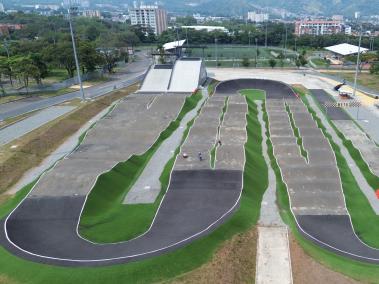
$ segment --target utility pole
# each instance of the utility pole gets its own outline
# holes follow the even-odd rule
[[[73,32],[72,16],[71,14],[75,8],[72,5],[71,0],[69,0],[68,17],[70,28],[71,37],[72,41],[74,56],[77,71],[78,83],[79,81],[80,90],[82,101],[85,101],[86,98],[85,98],[83,86],[80,73],[80,67],[78,58],[77,53],[75,41],[74,30]]]
[[[360,26],[359,41],[358,50],[356,66],[354,82],[353,96],[355,97],[356,95],[357,84],[358,70],[359,72],[360,58],[361,45],[362,37],[362,23]]]

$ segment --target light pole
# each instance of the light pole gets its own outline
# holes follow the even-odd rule
[[[75,38],[73,29],[71,13],[73,9],[72,5],[71,4],[71,0],[69,0],[68,17],[70,28],[71,37],[72,41],[74,56],[77,72],[78,81],[79,83],[81,96],[83,102],[86,99],[84,93],[83,86],[80,73],[80,67],[78,59],[75,41]]]
[[[360,58],[361,45],[362,37],[362,25],[360,25],[359,41],[358,50],[356,66],[354,81],[353,95],[355,98],[356,94],[357,84],[358,70],[359,72]]]
[[[256,52],[255,56],[256,54],[255,59],[255,67],[257,67],[258,52],[258,45],[257,44],[258,40],[259,39],[255,38]]]
[[[265,31],[265,48],[267,48],[268,34],[268,24],[266,20]]]
[[[284,50],[285,48],[284,52],[286,56],[287,45],[287,41],[288,35],[287,26],[285,23],[285,43]]]
[[[216,63],[216,67],[218,67],[218,47],[217,46],[218,40],[219,39],[215,38],[215,55]]]
[[[248,37],[249,47],[250,49],[251,43],[251,31],[248,32]]]

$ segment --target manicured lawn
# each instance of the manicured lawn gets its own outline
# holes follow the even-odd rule
[[[141,155],[134,155],[129,160],[117,164],[113,169],[99,177],[94,187],[88,197],[80,222],[79,232],[82,236],[93,241],[103,243],[107,243],[123,241],[131,239],[143,233],[149,228],[163,195],[167,188],[169,174],[173,165],[174,159],[167,164],[162,175],[163,178],[161,194],[153,204],[123,204],[123,200],[130,189],[142,172],[148,162],[155,152],[166,138],[170,136],[179,126],[181,121],[185,114],[193,109],[202,97],[200,92],[186,99],[185,103],[176,120],[172,122],[161,134],[157,140],[150,149]]]
[[[321,58],[311,58],[310,61],[315,64],[318,68],[325,68],[330,66],[330,65],[325,59]]]
[[[378,92],[379,92],[379,74],[361,73],[359,73],[357,81],[358,84],[362,86],[367,87]],[[350,82],[354,82],[354,77],[355,73],[353,72],[322,72],[324,73],[337,76]]]
[[[208,89],[208,91],[209,95],[213,95],[216,87],[219,82],[220,81],[214,80],[209,84]]]
[[[269,138],[267,141],[268,149],[268,153],[271,161],[271,165],[276,175],[277,187],[277,201],[280,209],[280,213],[283,219],[290,227],[292,233],[306,252],[318,261],[334,270],[350,276],[351,277],[373,283],[377,283],[379,276],[379,268],[377,265],[369,264],[348,259],[349,258],[342,257],[321,248],[305,238],[298,232],[294,217],[290,209],[289,199],[286,186],[282,179],[279,167],[273,153],[273,147]],[[343,183],[344,191],[351,179],[345,179],[349,175],[348,171],[351,171],[347,168],[339,169],[347,174],[341,174],[341,178],[343,179]],[[270,138],[267,113],[265,113],[264,118],[266,122],[266,133]],[[352,188],[355,186],[351,186],[349,189],[357,192],[356,188]],[[336,160],[341,161],[341,157],[339,155]],[[366,227],[370,227],[368,222],[364,224]],[[352,196],[346,196],[348,200]],[[358,193],[357,196],[360,199],[359,195],[363,195]]]
[[[200,239],[179,250],[150,259],[121,265],[92,268],[76,268],[51,266],[25,261],[12,255],[3,249],[0,249],[0,279],[5,282],[34,283],[52,283],[56,284],[77,283],[85,284],[106,283],[149,283],[163,281],[192,270],[208,261],[212,256],[213,252],[226,240],[238,233],[246,231],[254,226],[258,220],[262,196],[267,187],[267,167],[262,154],[260,124],[257,118],[257,109],[252,100],[248,98],[249,105],[248,124],[248,140],[245,146],[246,160],[244,175],[244,187],[239,208],[229,220],[208,236]],[[0,206],[1,217],[5,216],[20,200],[20,196]],[[26,194],[29,188],[25,188],[22,193]]]
[[[243,89],[245,90],[240,90],[240,94],[244,96],[246,96],[253,100],[265,100],[266,97],[264,92],[259,90],[251,89]]]

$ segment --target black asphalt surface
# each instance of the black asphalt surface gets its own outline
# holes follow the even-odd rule
[[[312,89],[310,90],[312,94],[317,100],[321,106],[323,110],[324,111],[325,111],[332,121],[333,120],[351,120],[350,116],[346,113],[343,109],[334,107],[330,107],[326,109],[324,105],[325,103],[334,102],[336,101],[325,91],[321,89]]]
[[[362,261],[379,264],[379,250],[371,248],[363,243],[354,232],[348,215],[298,215],[296,218],[300,226],[307,234],[302,233],[307,238],[316,243],[320,246],[343,256]]]
[[[260,79],[238,79],[236,80],[224,81],[217,85],[216,91],[218,95],[227,95],[238,94],[239,91],[245,89],[258,89],[266,91],[266,99],[291,99],[295,98],[295,94],[291,87],[281,82],[277,81],[268,80]]]
[[[183,246],[202,236],[207,235],[228,218],[235,211],[237,202],[241,192],[243,171],[211,170],[190,170],[188,171],[173,171],[171,178],[171,183],[151,229],[144,235],[131,241],[115,244],[92,244],[82,239],[77,235],[76,230],[81,209],[85,201],[84,197],[78,196],[59,198],[38,198],[31,195],[11,214],[7,223],[1,228],[6,228],[10,240],[20,248],[17,248],[6,239],[4,229],[0,235],[0,242],[6,249],[23,258],[44,263],[69,266],[90,266],[107,265],[137,260],[161,254]],[[379,251],[364,245],[355,234],[347,215],[325,215],[321,216],[297,215],[296,219],[304,236],[321,246],[333,252],[355,259],[368,262],[379,263]],[[242,89],[261,89],[265,91],[268,99],[293,99],[295,95],[290,87],[281,83],[268,80],[241,79],[219,83],[216,90],[217,94],[233,95]],[[323,93],[317,89],[312,91],[321,99],[326,99]],[[26,250],[37,255],[29,254],[21,250]]]
[[[116,264],[145,258],[164,253],[185,245],[202,236],[208,234],[227,219],[234,212],[242,187],[242,171],[212,170],[193,170],[189,171],[173,171],[170,186],[159,210],[151,230],[139,238],[126,242],[114,244],[94,244],[82,239],[77,235],[76,230],[81,210],[86,198],[82,196],[64,197],[47,197],[43,198],[30,196],[11,215],[6,223],[6,227],[9,239],[20,248],[34,254],[59,259],[49,259],[25,253],[8,242],[3,235],[0,240],[4,247],[20,257],[43,263],[70,266],[92,266]]]
[[[46,98],[36,97],[32,97],[16,101],[3,104],[0,104],[0,121],[9,118],[18,116],[27,113],[38,110],[58,104],[77,98],[81,98],[80,91],[73,92],[58,96]],[[92,99],[109,93],[115,90],[127,87],[142,80],[145,72],[149,66],[149,62],[147,58],[142,57],[141,60],[131,63],[129,69],[126,73],[120,75],[112,81],[101,84],[85,89],[84,92],[87,99]]]

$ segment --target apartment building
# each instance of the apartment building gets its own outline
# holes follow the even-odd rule
[[[167,13],[165,10],[161,9],[157,6],[151,5],[142,5],[139,7],[135,7],[130,10],[130,17],[132,25],[139,25],[145,28],[151,28],[156,35],[160,35],[163,31],[167,30]]]
[[[254,22],[256,23],[260,23],[268,21],[269,17],[269,14],[265,13],[248,12],[248,16],[247,17],[248,21]]]
[[[295,24],[295,34],[299,36],[304,35],[328,35],[340,33],[344,31],[343,29],[343,25],[341,21],[316,20],[303,20],[301,21],[296,21]]]

